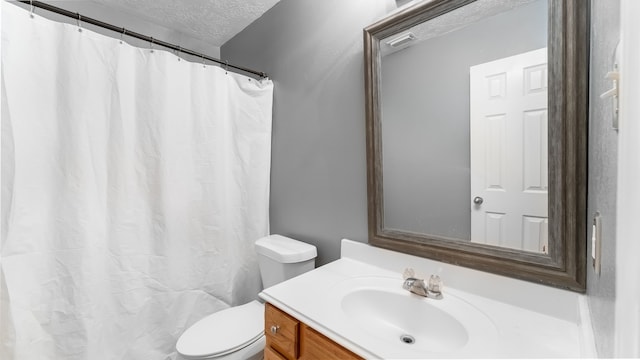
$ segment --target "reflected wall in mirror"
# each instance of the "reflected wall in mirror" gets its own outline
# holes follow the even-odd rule
[[[427,21],[399,34],[381,40],[381,89],[384,227],[434,235],[453,240],[471,241],[537,252],[547,252],[547,169],[546,124],[547,0],[533,0],[514,2],[480,0],[441,16],[435,21]]]
[[[583,292],[585,279],[586,125],[587,62],[588,58],[587,9],[578,1],[517,0],[435,1],[423,2],[368,27],[365,31],[369,208],[370,244]]]

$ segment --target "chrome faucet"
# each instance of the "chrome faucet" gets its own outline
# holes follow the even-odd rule
[[[442,290],[443,286],[440,277],[436,275],[431,275],[427,286],[423,279],[413,277],[413,270],[407,273],[411,275],[405,277],[403,285],[403,289],[408,290],[414,294],[429,298],[436,299],[443,299]],[[405,275],[407,272],[405,269]]]

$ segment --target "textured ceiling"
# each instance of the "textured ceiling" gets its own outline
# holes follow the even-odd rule
[[[96,3],[119,10],[144,19],[152,23],[176,30],[196,38],[203,39],[209,43],[219,47],[234,36],[276,4],[280,0],[90,0]]]

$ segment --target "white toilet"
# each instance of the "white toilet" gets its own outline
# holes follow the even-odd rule
[[[262,359],[265,345],[264,326],[264,304],[257,300],[249,303],[220,311],[201,319],[186,330],[177,341],[176,348],[180,359],[191,360],[213,359],[222,360],[233,360]],[[271,235],[257,240],[255,244],[263,286],[266,288],[311,270],[315,267],[316,247],[311,245],[279,235]]]

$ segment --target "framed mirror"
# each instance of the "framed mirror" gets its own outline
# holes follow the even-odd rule
[[[432,0],[422,2],[400,11],[364,29],[369,243],[376,246],[508,276],[576,291],[584,291],[586,279],[586,205],[588,98],[588,3],[578,0]]]

